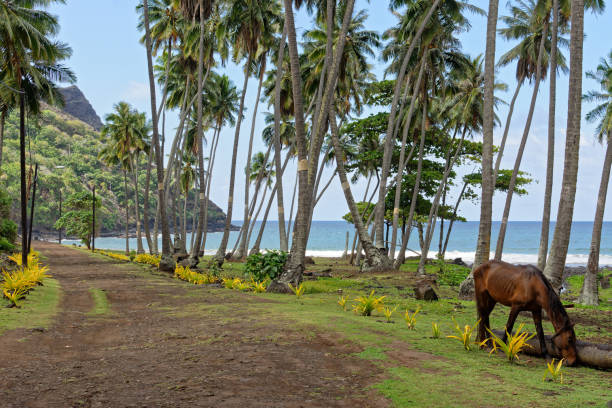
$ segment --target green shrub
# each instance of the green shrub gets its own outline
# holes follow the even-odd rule
[[[4,238],[11,243],[15,242],[17,235],[17,225],[12,221],[8,219],[2,219],[0,222],[0,237]]]
[[[459,286],[463,282],[470,272],[469,268],[464,267],[459,265],[448,264],[443,260],[438,259],[436,263],[439,268],[438,278],[438,282],[443,285],[454,286]]]
[[[289,255],[285,252],[272,250],[262,254],[258,253],[254,254],[247,257],[245,272],[246,274],[251,276],[255,281],[263,281],[267,279],[272,280],[278,278],[281,274]]]
[[[10,252],[14,250],[15,248],[14,244],[13,243],[8,241],[6,238],[2,237],[0,237],[0,251],[6,251]]]
[[[4,189],[0,189],[0,218],[4,219],[9,218],[12,201],[12,200],[9,194]]]

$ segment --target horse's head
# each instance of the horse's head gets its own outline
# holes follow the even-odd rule
[[[566,365],[571,366],[575,364],[577,360],[576,339],[575,333],[573,328],[575,324],[568,323],[553,335],[551,339],[553,344],[560,352],[562,356],[566,361]]]

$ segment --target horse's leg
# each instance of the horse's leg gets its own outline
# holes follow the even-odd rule
[[[540,345],[541,353],[547,361],[549,358],[544,333],[542,325],[542,313],[541,309],[536,310],[538,311],[533,311],[532,314],[536,330]]]
[[[490,314],[494,307],[496,303],[490,295],[486,292],[480,292],[476,297],[477,301],[478,315],[480,320],[479,325],[479,332],[478,336],[480,342],[491,337],[487,330],[488,328],[490,331],[490,325],[489,318]]]
[[[505,332],[502,339],[505,344],[507,341],[508,334],[512,332],[513,326],[520,311],[519,307],[513,305],[510,312],[506,326]]]

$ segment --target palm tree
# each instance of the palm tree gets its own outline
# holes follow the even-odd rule
[[[257,1],[253,0],[240,0],[232,3],[226,17],[226,24],[234,44],[234,59],[239,60],[241,56],[246,55],[246,62],[244,66],[244,81],[234,138],[232,158],[232,165],[230,175],[228,193],[228,205],[223,235],[214,260],[220,266],[224,263],[231,224],[233,208],[234,183],[236,170],[237,152],[244,109],[244,102],[249,79],[251,72],[251,64],[256,59],[261,40],[263,35],[279,31],[280,13],[280,7],[276,0]]]
[[[135,217],[137,237],[137,250],[139,254],[144,252],[142,241],[141,230],[139,204],[138,171],[138,166],[139,156],[141,152],[145,152],[149,150],[148,140],[149,126],[144,115],[132,109],[130,105],[125,102],[120,102],[114,106],[114,112],[105,117],[106,124],[103,127],[101,132],[103,136],[110,139],[107,143],[112,146],[111,148],[115,153],[121,163],[125,165],[124,170],[129,171],[132,175],[134,186]],[[108,157],[108,153],[103,154],[107,158],[107,162],[112,162]]]
[[[582,87],[582,68],[584,25],[584,0],[572,0],[571,7],[570,61],[570,70],[568,104],[568,115],[566,133],[565,158],[561,190],[563,193],[560,198],[556,225],[551,248],[544,273],[554,287],[559,288],[562,283],[562,279],[569,243],[574,207],[579,157],[581,117]]]
[[[545,268],[548,252],[550,225],[550,218],[554,169],[555,118],[556,100],[557,44],[559,28],[567,26],[571,0],[552,0],[552,7],[550,11],[552,14],[552,22],[551,55],[550,72],[555,74],[550,76],[549,108],[548,127],[548,140],[547,167],[543,211],[540,242],[538,254],[538,268],[542,270]],[[603,11],[604,5],[603,0],[585,0],[585,7],[595,12],[599,12]],[[548,1],[542,4],[548,5]]]
[[[480,220],[478,238],[473,270],[489,259],[490,250],[492,212],[492,202],[494,186],[492,162],[493,162],[493,144],[494,110],[495,62],[496,40],[499,0],[489,0],[489,5],[487,17],[486,47],[485,54],[484,91],[483,128],[482,161],[482,187]],[[471,273],[461,285],[459,296],[463,298],[473,298],[473,277]]]
[[[378,199],[378,203],[375,209],[375,221],[374,228],[376,236],[375,246],[380,250],[384,249],[384,225],[385,208],[384,203],[387,191],[387,180],[389,176],[395,136],[395,130],[400,127],[397,123],[398,112],[400,108],[399,104],[403,86],[407,89],[409,88],[405,84],[404,77],[413,52],[428,22],[439,5],[442,0],[435,0],[432,5],[430,1],[421,1],[415,2],[408,7],[406,14],[414,16],[411,20],[412,27],[408,30],[411,34],[405,38],[404,46],[409,45],[406,51],[401,50],[398,54],[403,55],[402,59],[401,67],[396,71],[397,75],[390,111],[384,146],[384,151]],[[409,2],[397,0],[390,4],[396,8]]]
[[[239,96],[237,89],[227,75],[219,75],[213,72],[210,77],[206,87],[204,96],[206,108],[206,114],[213,125],[216,133],[211,144],[205,189],[207,196],[204,208],[203,227],[203,238],[201,247],[201,251],[205,251],[208,221],[208,207],[213,169],[216,157],[216,152],[221,130],[226,125],[235,126],[237,117]]]
[[[110,136],[110,140],[106,143],[99,153],[98,156],[107,166],[112,167],[120,166],[123,174],[125,203],[124,202],[125,210],[125,252],[126,256],[130,256],[129,233],[129,195],[127,177],[127,173],[129,166],[129,161],[127,156],[120,156],[120,153],[113,142],[112,137],[104,131],[103,136]]]
[[[156,165],[156,172],[158,188],[158,200],[159,218],[161,220],[162,238],[162,254],[159,269],[162,271],[174,271],[175,267],[175,263],[171,253],[170,234],[167,216],[166,215],[166,192],[164,188],[159,188],[164,185],[164,164],[161,149],[159,135],[159,128],[157,108],[155,82],[152,55],[152,43],[149,20],[148,0],[143,0],[143,9],[145,32],[145,44],[147,55],[147,63],[149,79],[149,84],[151,104],[152,126],[152,143],[154,150]]]
[[[513,57],[507,55],[518,55],[517,75],[520,83],[533,72],[535,78],[535,82],[529,110],[524,128],[523,135],[518,150],[507,196],[496,246],[495,259],[501,260],[512,199],[525,147],[530,129],[538,93],[540,81],[545,78],[547,70],[544,68],[548,65],[544,58],[548,37],[549,15],[542,16],[537,13],[535,0],[523,1],[519,0],[516,6],[511,7],[511,16],[502,17],[508,26],[500,30],[503,36],[509,39],[522,38],[521,44],[500,58],[503,65]],[[514,50],[518,49],[524,50],[520,54]],[[535,60],[535,72],[531,69]],[[535,59],[533,53],[537,50]],[[501,149],[497,163],[501,155]],[[494,172],[494,179],[497,173]],[[557,54],[562,57],[561,53]]]
[[[23,265],[27,267],[27,250],[28,244],[26,230],[27,224],[26,199],[25,121],[26,107],[34,114],[38,113],[41,99],[53,103],[62,103],[61,97],[54,82],[74,82],[75,78],[72,72],[59,63],[70,56],[72,50],[63,43],[51,40],[50,37],[55,35],[59,28],[58,20],[46,11],[36,8],[46,6],[53,1],[47,0],[0,0],[0,48],[3,76],[12,84],[12,88],[18,93],[20,117],[20,156],[22,249]]]
[[[597,275],[599,271],[599,258],[603,218],[604,214],[612,161],[612,50],[606,59],[602,59],[595,72],[588,72],[586,77],[596,80],[601,85],[601,91],[590,91],[582,98],[589,102],[597,102],[598,106],[585,116],[590,123],[599,120],[597,128],[597,138],[601,143],[605,142],[607,146],[598,197],[593,227],[592,239],[584,282],[581,291],[579,302],[586,305],[598,305],[598,292]]]

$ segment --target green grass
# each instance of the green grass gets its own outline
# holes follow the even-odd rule
[[[571,298],[577,298],[580,294],[581,289],[584,281],[584,276],[575,275],[568,278],[567,282],[569,285],[569,293],[566,295]],[[612,287],[606,289],[602,289],[599,285],[598,288],[598,292],[600,303],[599,308],[612,311]],[[606,270],[603,275],[608,275],[612,274],[611,272]],[[575,305],[578,307],[584,307],[579,305]]]
[[[384,379],[373,386],[398,407],[438,406],[443,407],[470,406],[497,406],[502,398],[504,407],[542,407],[557,406],[570,407],[603,406],[612,398],[610,387],[611,378],[607,373],[583,367],[565,369],[566,384],[543,382],[542,377],[547,365],[543,359],[521,355],[519,363],[509,364],[501,354],[490,356],[486,350],[465,351],[460,343],[445,336],[454,334],[453,315],[460,326],[476,324],[477,318],[474,302],[456,300],[457,287],[442,284],[439,291],[445,296],[438,302],[417,301],[411,296],[410,281],[415,277],[408,273],[401,274],[362,275],[346,270],[345,277],[324,278],[314,281],[305,281],[306,294],[297,303],[293,296],[269,294],[250,294],[221,290],[214,293],[225,294],[223,307],[230,311],[245,305],[237,300],[243,296],[263,298],[270,301],[249,303],[249,312],[254,324],[272,319],[294,321],[291,325],[305,331],[314,330],[334,334],[340,342],[351,341],[361,346],[362,350],[356,356],[370,361],[384,371]],[[350,299],[347,303],[349,311],[357,295],[368,294],[373,288],[377,296],[386,295],[385,304],[391,307],[398,306],[395,324],[387,324],[381,312],[377,312],[371,317],[363,317],[342,309],[337,303],[340,291]],[[408,365],[393,357],[397,347],[422,353],[426,358],[414,360]],[[502,329],[507,319],[509,309],[499,306],[492,312],[491,321],[493,328]],[[415,330],[408,330],[400,316],[407,310],[414,311],[417,307],[421,308]],[[183,310],[186,314],[209,318],[226,312],[207,307]],[[595,326],[579,325],[575,328],[579,338],[602,336]],[[229,276],[242,276],[241,264],[225,264],[223,274]],[[331,261],[316,259],[317,265],[309,266],[310,271],[334,266]],[[517,325],[524,321],[526,329],[533,332],[535,328],[531,317],[519,316]],[[437,322],[441,331],[441,339],[432,339],[431,334],[431,322]],[[438,274],[439,265],[428,265],[427,272]],[[554,330],[549,322],[544,322],[545,331],[550,334]],[[416,270],[416,262],[408,262],[404,269]],[[612,333],[602,334],[609,341]]]
[[[36,328],[40,327],[44,328],[48,328],[57,312],[61,295],[61,288],[59,283],[56,279],[48,278],[45,282],[44,286],[39,286],[29,293],[26,298],[20,302],[21,308],[5,308],[9,304],[4,298],[0,299],[0,335],[5,331],[20,328]]]
[[[359,274],[356,269],[334,260],[315,258],[316,265],[308,265],[307,270],[318,271],[331,267],[335,277],[305,282],[306,294],[297,302],[294,296],[246,293],[219,289],[208,292],[184,283],[187,295],[223,297],[223,304],[194,303],[186,307],[171,307],[165,312],[178,318],[189,317],[234,321],[236,309],[245,308],[244,298],[261,298],[267,302],[247,302],[249,321],[253,326],[266,325],[269,320],[291,322],[287,325],[304,333],[324,332],[336,337],[339,343],[348,341],[359,345],[362,351],[354,356],[370,361],[384,372],[384,378],[372,386],[398,407],[438,406],[442,407],[477,406],[540,407],[559,406],[567,407],[605,406],[612,399],[611,376],[607,373],[583,367],[565,369],[565,385],[541,381],[546,365],[545,360],[521,355],[519,363],[509,364],[501,354],[492,356],[482,350],[465,351],[460,343],[445,336],[454,334],[453,316],[460,326],[477,323],[475,302],[457,300],[457,287],[452,284],[467,269],[453,265],[441,273],[439,264],[426,265],[426,273],[438,275],[440,301],[429,303],[413,299],[411,286],[418,261],[409,260],[402,268],[402,272],[376,275]],[[351,309],[357,296],[369,293],[373,288],[377,296],[386,296],[385,305],[398,308],[394,324],[387,324],[382,313],[377,312],[371,317],[364,317],[343,309],[336,303],[340,295],[348,296],[347,309]],[[609,328],[609,312],[601,308],[595,311],[577,308],[568,310],[571,316],[588,313],[594,322],[576,325],[578,339],[599,339],[605,343],[612,340]],[[509,309],[498,305],[490,316],[493,329],[503,329]],[[240,263],[225,263],[222,277],[244,277],[244,265]],[[400,317],[406,309],[412,311],[421,308],[415,330],[409,330]],[[520,315],[516,324],[525,323],[525,330],[534,331],[532,318]],[[432,339],[431,322],[437,322],[441,331],[441,339]],[[395,357],[398,351],[417,353],[417,358],[408,353],[407,360]],[[571,296],[582,282],[571,282]],[[543,329],[548,333],[554,332],[552,326],[546,321]],[[599,294],[607,300],[607,291]],[[442,274],[449,279],[439,279]]]
[[[91,311],[86,314],[89,316],[100,316],[107,315],[111,313],[110,304],[107,298],[105,291],[95,288],[89,288],[89,292],[91,295],[94,302],[94,305]]]

